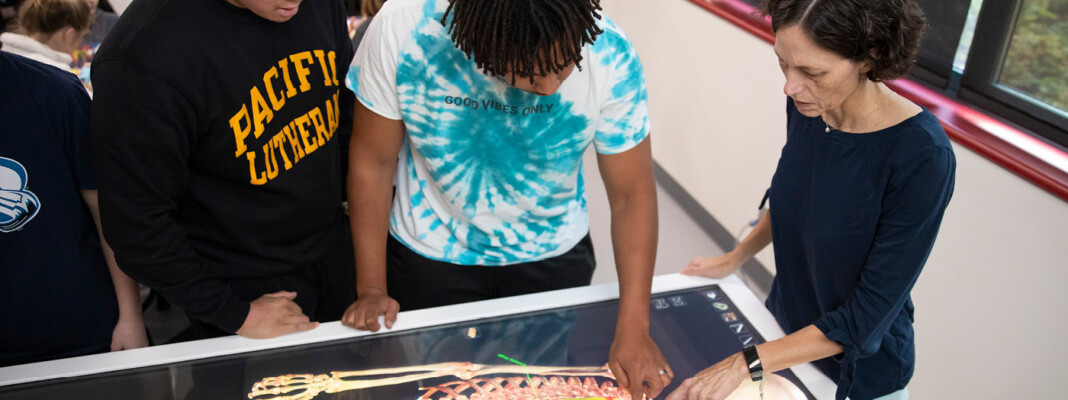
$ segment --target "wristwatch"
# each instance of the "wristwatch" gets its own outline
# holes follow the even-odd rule
[[[754,382],[763,380],[764,374],[763,368],[755,345],[751,345],[743,348],[743,353],[751,378]]]
[[[760,399],[764,400],[764,373],[761,361],[757,352],[755,344],[743,348],[743,353],[751,378],[755,382],[760,382],[759,387]]]

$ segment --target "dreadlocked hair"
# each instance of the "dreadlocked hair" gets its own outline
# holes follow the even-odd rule
[[[597,26],[601,8],[598,0],[449,0],[450,4],[440,22],[451,32],[451,38],[455,45],[477,64],[480,69],[493,76],[504,76],[509,73],[514,73],[512,85],[516,76],[529,77],[533,84],[534,76],[560,72],[573,62],[578,66],[582,58],[581,50],[584,44],[592,44],[598,35],[604,32]],[[451,12],[452,22],[447,22]]]

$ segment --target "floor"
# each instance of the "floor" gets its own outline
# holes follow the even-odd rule
[[[676,273],[694,257],[718,255],[724,253],[665,191],[658,186],[659,226],[659,240],[655,271],[656,275]],[[593,284],[617,282],[610,233],[610,213],[605,189],[597,168],[596,157],[591,149],[584,157],[585,176],[587,184],[587,196],[592,238],[599,267],[593,276]],[[181,310],[173,306],[160,307],[157,297],[147,303],[144,319],[154,345],[188,340],[188,320]]]

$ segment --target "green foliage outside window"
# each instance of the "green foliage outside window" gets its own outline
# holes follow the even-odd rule
[[[1061,110],[1068,111],[1068,74],[1063,70],[1068,64],[1068,0],[1026,0],[1023,5],[1000,77],[1000,82]]]

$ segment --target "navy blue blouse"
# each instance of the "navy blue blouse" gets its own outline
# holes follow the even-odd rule
[[[828,133],[822,119],[803,116],[789,99],[787,106],[789,134],[769,191],[771,222],[777,273],[766,304],[784,330],[791,333],[813,324],[832,340],[844,346],[844,354],[813,363],[839,384],[837,399],[868,400],[906,387],[914,369],[913,305],[909,294],[929,255],[954,186],[955,158],[950,143],[936,118],[926,109],[896,126],[863,135],[832,130]]]

